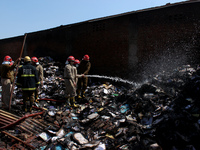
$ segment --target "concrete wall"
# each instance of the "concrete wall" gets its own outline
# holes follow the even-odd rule
[[[73,55],[75,58],[82,59],[83,55],[87,54],[91,57],[92,68],[90,74],[96,74],[114,76],[118,76],[124,78],[136,79],[146,77],[151,74],[157,73],[160,70],[166,70],[177,67],[182,64],[194,64],[199,63],[200,57],[199,48],[200,50],[199,39],[200,35],[199,30],[200,6],[200,2],[189,2],[178,5],[167,6],[141,11],[92,20],[64,26],[42,31],[32,33],[28,33],[23,56],[27,55],[39,57],[46,56],[51,56],[54,60],[63,62],[64,63],[69,55]],[[19,56],[23,40],[23,36],[8,39],[0,40],[0,56],[1,62],[5,55],[10,55],[15,59]]]

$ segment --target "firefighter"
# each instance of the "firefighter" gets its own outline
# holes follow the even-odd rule
[[[68,100],[69,105],[74,107],[78,107],[77,106],[75,103],[76,89],[76,78],[81,77],[84,75],[79,75],[77,74],[77,70],[75,66],[74,65],[75,58],[73,56],[69,56],[66,62],[66,65],[64,69],[64,77],[66,90],[65,91],[65,96]]]
[[[14,81],[14,76],[15,72],[13,71],[16,69],[12,69],[14,70],[11,70],[10,74],[11,72],[11,83],[15,82]],[[14,63],[14,61],[11,61],[10,64],[11,67]]]
[[[7,55],[7,56],[4,57],[4,60],[1,66],[0,72],[1,77],[2,91],[2,101],[5,108],[6,109],[10,108],[9,107],[10,98],[11,94],[12,84],[11,84],[14,80],[14,69],[17,63],[20,59],[17,59],[14,63],[14,65],[11,57]]]
[[[40,65],[37,57],[32,57],[31,59],[33,67],[34,66],[35,66],[38,73],[39,83],[40,81],[40,87],[44,86],[43,85],[43,69],[42,65]],[[40,90],[40,88],[38,87],[35,92],[35,99],[37,103],[37,100],[39,96],[38,95],[40,94],[38,94]]]
[[[75,59],[74,64],[74,65],[77,69],[80,64],[80,61],[77,59]]]
[[[76,68],[77,69],[80,64],[80,62],[77,58],[76,60],[75,58],[74,65]],[[78,78],[76,78],[76,85],[78,81]]]
[[[89,60],[90,59],[88,55],[84,55],[83,59],[82,59],[78,68],[78,74],[80,74],[87,75],[90,70],[91,66],[91,64]],[[78,87],[77,94],[79,99],[81,98],[85,98],[85,91],[87,87],[88,82],[88,78],[83,76],[83,77],[78,79]]]
[[[31,60],[29,56],[25,56],[24,59],[24,64],[21,68],[20,66],[17,77],[17,82],[16,84],[22,89],[23,93],[23,103],[24,111],[27,112],[31,112],[32,108],[32,105],[35,99],[35,91],[37,87],[38,87],[40,83],[38,78],[38,74],[36,69],[35,66],[31,65]]]

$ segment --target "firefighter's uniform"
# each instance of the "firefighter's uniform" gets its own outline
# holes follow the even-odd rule
[[[77,84],[78,88],[77,90],[78,98],[80,98],[85,97],[85,91],[87,87],[88,81],[88,77],[81,77],[83,78],[79,78],[78,81],[78,86]],[[82,60],[80,63],[80,64],[78,68],[78,74],[81,74],[88,75],[88,71],[89,72],[91,67],[91,63],[88,61]],[[81,91],[82,93],[82,97],[80,95]]]
[[[30,63],[31,61],[30,57],[27,56],[24,58],[25,64],[20,68],[19,69],[17,77],[17,85],[22,88],[23,94],[23,98],[24,110],[27,111],[31,111],[32,109],[32,103],[34,102],[35,98],[35,92],[36,88],[40,83],[38,79],[38,74],[36,68]]]
[[[8,63],[3,63],[1,66],[0,70],[1,74],[0,72],[1,78],[2,90],[1,94],[2,92],[2,101],[4,104],[6,109],[7,108],[9,107],[10,98],[11,94],[12,84],[11,80],[15,79],[14,78],[14,74],[13,71],[18,61],[14,61],[16,62],[12,65],[11,65]]]
[[[64,73],[65,89],[65,97],[69,97],[70,99],[70,104],[73,105],[75,100],[74,99],[74,98],[76,94],[76,79],[77,71],[76,67],[72,66],[74,65],[68,64],[67,64],[64,69]]]
[[[38,64],[36,67],[36,69],[38,73],[39,83],[40,81],[40,83],[42,87],[43,81],[43,69],[42,65]],[[38,99],[39,90],[39,86],[36,90],[36,94],[35,92],[36,96],[35,94],[36,99]]]
[[[77,71],[76,67],[72,64],[74,64],[75,58],[73,56],[69,56],[66,62],[66,65],[64,69],[64,77],[66,90],[65,91],[65,97],[68,99],[69,103],[70,106],[77,107],[77,105],[75,105],[76,88],[77,78],[82,76],[83,75],[79,75],[78,76]]]

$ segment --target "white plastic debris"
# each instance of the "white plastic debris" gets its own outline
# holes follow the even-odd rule
[[[87,118],[91,120],[96,118],[100,116],[99,115],[98,113],[93,113],[87,116]]]
[[[51,138],[46,132],[41,132],[43,133],[39,134],[39,138],[40,136],[44,141],[48,142]]]
[[[106,150],[106,145],[104,143],[100,142],[100,144],[93,150]]]
[[[86,138],[85,139],[81,133],[75,133],[73,136],[76,141],[78,141],[79,144],[84,144],[88,143],[88,140]]]

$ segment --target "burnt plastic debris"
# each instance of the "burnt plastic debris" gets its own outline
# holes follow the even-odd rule
[[[23,147],[28,150],[32,145],[35,149],[73,149],[116,150],[134,149],[139,150],[150,150],[148,149],[165,150],[200,149],[198,141],[200,137],[200,70],[198,66],[193,66],[187,65],[180,67],[168,72],[164,71],[153,76],[145,82],[133,87],[120,86],[120,84],[111,83],[107,82],[103,83],[93,83],[87,87],[86,94],[86,98],[82,99],[76,99],[76,103],[80,105],[77,109],[66,105],[66,99],[64,96],[65,87],[63,77],[63,68],[62,64],[55,62],[49,57],[44,57],[39,59],[44,68],[44,84],[40,91],[39,96],[40,100],[34,105],[45,110],[44,114],[25,119],[24,122],[20,122],[5,131],[13,136],[25,141],[28,145],[24,145],[19,142],[12,143],[12,138],[1,132],[1,146],[7,148],[19,148]],[[22,111],[20,105],[22,101],[22,93],[19,88],[15,88],[14,93],[14,100],[16,104],[12,106],[12,113],[20,115]]]

